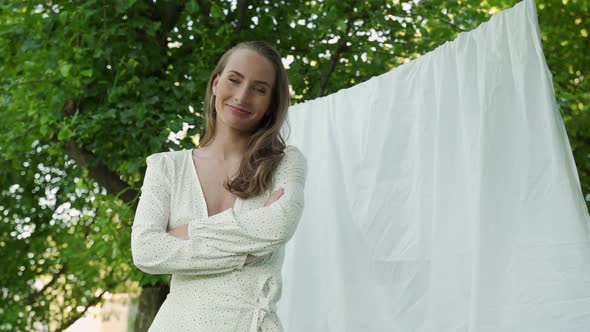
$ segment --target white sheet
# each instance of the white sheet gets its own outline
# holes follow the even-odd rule
[[[473,31],[466,32],[415,60],[351,88],[292,107],[289,120],[292,128],[288,142],[299,147],[307,157],[309,169],[305,197],[305,210],[297,232],[287,247],[283,269],[284,291],[277,310],[287,332],[400,331],[470,331],[487,332],[518,331],[590,331],[590,219],[586,209],[566,132],[555,101],[550,74],[542,52],[535,3],[527,0],[497,14]]]

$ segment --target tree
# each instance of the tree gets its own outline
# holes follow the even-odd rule
[[[100,303],[105,292],[142,291],[146,305],[136,330],[145,330],[166,293],[168,277],[146,275],[133,266],[130,254],[130,229],[145,168],[145,157],[153,152],[193,147],[203,130],[202,102],[208,76],[222,52],[240,40],[266,40],[275,45],[287,63],[295,104],[346,88],[380,74],[423,54],[488,20],[493,13],[512,6],[516,1],[338,1],[334,0],[286,1],[141,1],[131,0],[43,1],[12,1],[0,5],[0,91],[0,179],[3,187],[0,196],[0,229],[2,321],[0,330],[30,330],[53,321],[52,330],[62,330],[84,314],[89,306]],[[577,163],[584,193],[590,193],[590,132],[588,73],[588,3],[580,0],[538,0],[538,12],[546,58],[553,75],[557,97]]]

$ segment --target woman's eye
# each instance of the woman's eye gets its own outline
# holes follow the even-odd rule
[[[266,92],[266,90],[264,89],[256,89],[256,91],[262,94],[265,94]]]
[[[238,83],[240,82],[236,79],[230,78],[229,80],[234,83]]]

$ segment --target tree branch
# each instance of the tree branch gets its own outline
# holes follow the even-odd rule
[[[66,321],[60,325],[59,331],[62,331],[66,329],[76,322],[79,319],[84,316],[84,315],[89,308],[97,304],[101,301],[102,301],[102,298],[107,291],[106,290],[102,290],[102,292],[86,305],[83,311],[72,316]]]
[[[65,273],[66,269],[66,265],[63,265],[61,269],[54,274],[52,275],[52,279],[39,290],[39,291],[29,294],[26,301],[29,305],[32,305],[38,296],[43,295],[45,291],[55,283],[59,277],[60,276]]]
[[[121,180],[119,176],[103,164],[93,165],[95,158],[95,156],[79,147],[77,143],[72,140],[67,140],[65,143],[66,152],[69,157],[74,160],[79,167],[88,169],[90,175],[102,186],[110,193],[117,196],[126,203],[130,204],[134,202],[138,194],[138,193],[135,189],[131,189],[127,183]]]
[[[246,23],[246,21],[247,17],[246,17],[248,6],[248,1],[246,0],[238,0],[237,7],[237,23],[235,28],[234,29],[234,34],[237,34],[242,31]]]
[[[95,156],[91,153],[83,149],[73,140],[65,140],[65,146],[66,154],[81,168],[87,168],[91,177],[100,185],[106,189],[109,193],[114,195],[126,203],[132,206],[134,211],[137,203],[136,198],[139,194],[138,191],[132,188],[124,181],[120,179],[119,175],[112,171],[105,165],[95,163]],[[68,99],[64,104],[63,112],[66,117],[72,116],[76,113],[81,102],[79,98]]]
[[[184,10],[186,4],[185,1],[179,1],[166,0],[156,3],[149,14],[149,18],[154,21],[159,21],[161,24],[158,32],[160,47],[164,54],[168,48],[168,40],[167,40],[169,33],[176,25],[180,17],[180,15]]]
[[[204,18],[208,18],[210,14],[211,6],[211,5],[210,1],[202,0],[197,0],[198,5],[201,13]]]
[[[322,75],[320,81],[319,89],[316,98],[324,95],[326,90],[329,79],[334,70],[336,65],[340,58],[342,52],[346,47],[346,43],[348,39],[348,35],[352,26],[353,22],[355,18],[350,17],[347,22],[346,27],[344,33],[340,37],[337,44],[336,48],[334,52],[331,56],[330,61],[326,70]]]

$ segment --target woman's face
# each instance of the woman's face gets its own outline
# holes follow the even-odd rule
[[[275,71],[272,63],[263,56],[254,51],[247,49],[238,49],[231,54],[223,71],[213,80],[212,91],[215,96],[215,108],[217,112],[217,119],[218,125],[226,125],[238,130],[248,132],[255,128],[269,108],[274,85]]]

